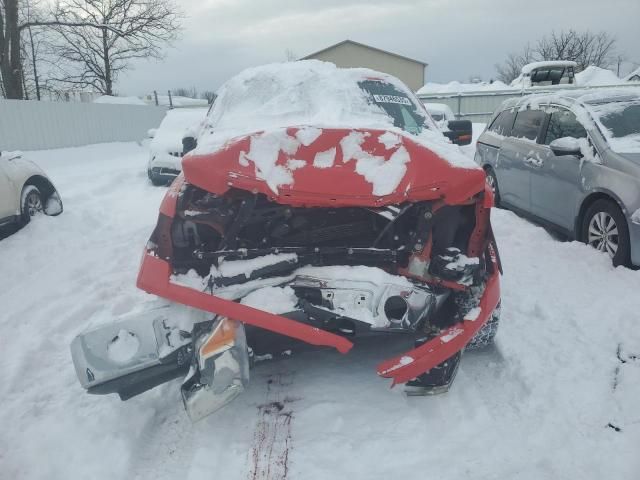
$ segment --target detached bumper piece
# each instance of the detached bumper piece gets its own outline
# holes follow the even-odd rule
[[[185,376],[181,389],[185,408],[192,421],[197,421],[221,408],[243,391],[249,380],[249,358],[243,324],[224,318],[196,323],[190,333],[168,326],[167,310],[164,306],[139,315],[131,315],[114,324],[104,326],[80,335],[73,340],[71,347],[73,362],[81,385],[91,394],[104,394],[117,393],[123,401],[173,379]]]

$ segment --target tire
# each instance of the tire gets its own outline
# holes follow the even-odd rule
[[[467,345],[466,349],[478,349],[486,347],[493,344],[497,333],[500,319],[501,306],[499,303],[491,316],[471,340]]]
[[[605,199],[601,199],[594,202],[587,210],[583,218],[581,236],[582,241],[596,249],[608,254],[611,259],[614,266],[625,265],[630,265],[630,241],[627,221],[622,212],[616,203],[610,200]]]
[[[498,185],[496,176],[494,170],[490,167],[486,167],[485,170],[486,176],[486,180],[489,185],[493,191],[494,195],[494,203],[497,208],[500,203],[500,198]]]
[[[167,185],[167,183],[166,179],[159,178],[159,177],[150,170],[148,170],[148,177],[152,184],[152,185],[157,186],[163,186]]]
[[[470,341],[465,348],[470,350],[483,348],[493,344],[497,333],[500,319],[501,309],[501,303],[498,303],[491,316]],[[458,315],[461,320],[471,310],[479,305],[482,289],[478,287],[472,287],[470,291],[458,293],[454,298],[458,311]]]
[[[42,196],[38,188],[32,185],[28,185],[23,188],[21,199],[21,209],[22,223],[25,225],[30,222],[31,218],[44,210],[44,205],[42,200]]]

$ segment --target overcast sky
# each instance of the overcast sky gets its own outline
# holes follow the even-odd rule
[[[573,28],[578,30],[607,31],[617,38],[619,52],[640,65],[640,0],[453,0],[180,0],[179,4],[186,14],[183,33],[162,61],[138,61],[132,70],[121,75],[117,87],[118,93],[138,95],[180,87],[195,87],[199,90],[216,90],[226,79],[247,67],[285,60],[287,48],[301,57],[346,39],[350,39],[430,63],[426,71],[427,81],[446,82],[453,80],[466,81],[475,74],[487,80],[495,76],[494,64],[503,60],[507,53],[521,49],[526,43],[554,30]]]

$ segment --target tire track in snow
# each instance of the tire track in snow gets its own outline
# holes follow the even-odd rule
[[[290,371],[273,373],[267,376],[267,387],[266,402],[258,406],[258,419],[255,430],[252,445],[249,452],[251,468],[248,476],[248,480],[286,480],[289,469],[289,455],[292,449],[291,425],[294,415],[291,405],[296,399],[289,395],[293,381],[294,373]]]

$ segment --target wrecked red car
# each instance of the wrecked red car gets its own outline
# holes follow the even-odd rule
[[[194,421],[216,410],[238,395],[247,383],[254,349],[251,332],[265,330],[313,345],[328,346],[346,354],[360,334],[395,333],[414,336],[416,347],[397,357],[381,359],[377,373],[417,395],[446,391],[454,378],[464,348],[489,344],[496,333],[500,308],[500,262],[489,219],[493,198],[482,171],[440,132],[412,92],[394,77],[364,69],[342,69],[315,60],[248,69],[224,85],[197,139],[188,139],[185,144],[195,148],[183,157],[183,172],[171,185],[161,205],[158,221],[144,252],[138,278],[138,288],[173,302],[79,335],[71,346],[79,381],[91,393],[119,393],[124,400],[178,376],[185,376],[181,389],[187,411]]]

